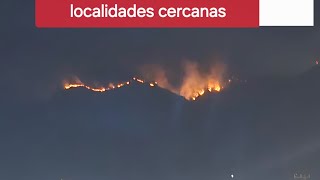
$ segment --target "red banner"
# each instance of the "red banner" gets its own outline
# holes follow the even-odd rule
[[[200,27],[204,28],[219,27],[259,27],[259,0],[169,0],[80,0],[36,0],[36,26],[40,28],[130,28],[195,28]]]

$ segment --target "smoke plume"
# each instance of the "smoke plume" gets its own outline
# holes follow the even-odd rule
[[[203,95],[206,92],[214,92],[212,91],[218,92],[225,87],[226,83],[224,81],[224,75],[226,70],[225,65],[217,63],[206,68],[201,68],[197,63],[189,61],[183,62],[183,74],[180,79],[180,83],[176,84],[171,83],[169,76],[168,77],[169,72],[164,68],[158,65],[146,65],[141,68],[142,76],[147,80],[152,80],[157,82],[159,87],[161,87],[184,97],[189,100],[194,100],[198,97]]]

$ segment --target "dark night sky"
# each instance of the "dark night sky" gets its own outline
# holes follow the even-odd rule
[[[122,179],[170,179],[174,180],[191,179],[203,179],[228,178],[232,172],[243,176],[238,178],[248,180],[265,179],[290,180],[295,169],[309,169],[319,178],[319,145],[317,141],[320,136],[315,127],[319,127],[319,106],[317,102],[319,86],[315,84],[319,78],[309,78],[313,73],[320,78],[320,71],[311,72],[305,76],[300,75],[311,69],[316,59],[320,57],[320,35],[318,23],[316,27],[240,29],[37,29],[34,25],[34,3],[29,1],[16,0],[1,2],[2,15],[0,19],[2,23],[1,33],[0,98],[0,143],[0,179],[10,180],[49,179],[81,180]],[[241,77],[253,80],[271,77],[276,80],[267,84],[252,84],[247,87],[237,87],[220,96],[192,104],[161,90],[139,94],[139,87],[114,93],[105,97],[81,91],[66,93],[60,89],[61,82],[65,77],[76,75],[89,80],[107,81],[114,80],[124,80],[136,74],[140,66],[147,64],[158,64],[175,69],[186,59],[195,61],[201,64],[207,64],[217,57],[227,64],[229,71]],[[285,77],[293,78],[284,83],[276,84]],[[292,88],[303,81],[305,88]]]

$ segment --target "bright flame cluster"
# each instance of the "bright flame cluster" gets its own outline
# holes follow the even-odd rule
[[[186,99],[191,100],[195,100],[199,97],[204,95],[207,92],[220,92],[222,89],[222,87],[219,82],[215,82],[217,83],[209,83],[207,87],[206,88],[198,89],[199,90],[195,89],[190,91],[191,93],[191,95],[187,96],[185,96]]]
[[[207,93],[220,92],[223,88],[227,87],[230,82],[225,81],[225,70],[226,68],[224,64],[216,63],[218,64],[208,65],[202,68],[195,62],[189,61],[185,61],[182,67],[181,74],[173,71],[167,68],[157,65],[152,64],[150,65],[145,65],[141,68],[141,72],[143,76],[149,80],[154,80],[158,82],[158,86],[171,92],[179,95],[183,97],[188,100],[195,100],[199,97]],[[173,79],[175,83],[171,83]]]
[[[206,80],[208,81],[197,79],[187,78],[180,88],[178,89],[169,89],[173,92],[175,92],[183,97],[188,100],[195,100],[201,96],[202,96],[207,93],[209,93],[220,92],[223,88],[219,81],[216,81],[212,79]]]

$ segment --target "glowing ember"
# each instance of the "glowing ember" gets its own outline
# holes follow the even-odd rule
[[[129,81],[122,83],[117,84],[111,83],[109,83],[107,87],[93,87],[86,85],[83,83],[77,78],[76,81],[76,83],[70,83],[64,82],[64,89],[68,90],[69,89],[74,88],[83,87],[89,90],[96,92],[103,92],[115,89],[122,88],[122,87],[130,85],[131,82]],[[139,82],[139,83],[143,83],[145,82],[141,80],[136,78],[133,78],[133,80]],[[154,87],[154,84],[150,82],[150,87],[151,85],[152,84]]]
[[[82,84],[65,84],[64,87],[66,89],[75,88],[80,87],[84,87],[84,85]]]
[[[140,79],[136,79],[136,81],[140,83],[144,83],[144,81]]]

